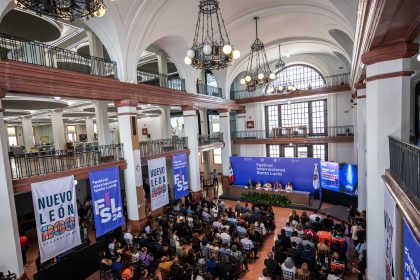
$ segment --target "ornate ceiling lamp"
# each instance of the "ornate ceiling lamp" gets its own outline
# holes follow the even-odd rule
[[[102,0],[12,0],[19,8],[25,9],[29,9],[35,11],[39,15],[47,15],[53,17],[57,19],[59,18],[73,21],[74,19],[83,18],[87,19],[90,17],[101,17],[105,14],[106,8]]]
[[[281,57],[282,57],[281,54],[281,46],[279,43],[279,58],[275,65],[275,72],[277,73],[282,70],[285,66],[285,62],[283,61]]]
[[[276,77],[275,73],[272,72],[268,64],[265,48],[263,43],[258,37],[258,17],[255,17],[256,33],[256,38],[251,47],[251,54],[249,58],[248,64],[245,77],[239,81],[242,84],[246,84],[247,91],[251,92],[256,90],[257,87],[264,87],[271,83]]]
[[[231,46],[224,22],[220,9],[219,2],[218,0],[200,0],[199,5],[199,11],[194,38],[193,45],[187,52],[184,62],[188,65],[192,65],[198,69],[203,69],[216,70],[225,68],[233,64],[233,60],[240,58],[240,52]]]
[[[281,81],[276,85],[276,81],[273,81],[272,91],[278,93],[288,93],[296,91],[297,89],[293,84],[288,81],[287,74],[283,82],[282,79],[278,79]],[[285,68],[285,63],[282,59],[281,52],[281,46],[279,43],[279,58],[275,65],[275,72],[278,73]]]

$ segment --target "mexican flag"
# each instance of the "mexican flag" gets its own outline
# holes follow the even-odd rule
[[[320,187],[320,182],[318,168],[318,164],[315,164],[314,168],[313,181],[313,186],[315,190],[319,189]]]
[[[232,184],[234,183],[234,173],[231,165],[230,163],[229,172],[229,183]]]

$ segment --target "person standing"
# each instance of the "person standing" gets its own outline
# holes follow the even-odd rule
[[[219,186],[218,177],[219,176],[217,171],[218,170],[214,169],[213,173],[212,177],[213,175],[213,185],[214,187],[218,187]]]
[[[23,261],[23,265],[26,266],[27,264],[27,259],[26,255],[28,248],[28,237],[21,233],[20,236],[20,242],[22,257]]]

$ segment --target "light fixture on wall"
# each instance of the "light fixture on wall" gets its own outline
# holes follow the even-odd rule
[[[47,15],[55,18],[59,18],[73,21],[75,19],[79,18],[83,18],[87,19],[90,17],[101,17],[105,14],[106,8],[102,0],[35,0],[12,0],[19,8],[32,10],[39,15]]]
[[[230,43],[220,8],[218,0],[200,0],[199,5],[199,11],[194,38],[193,45],[189,50],[188,48],[184,61],[187,65],[191,65],[198,69],[203,69],[216,70],[225,68],[233,64],[233,60],[240,58],[240,52],[234,49]]]
[[[263,43],[258,37],[258,17],[254,17],[256,29],[256,38],[251,47],[251,51],[246,72],[245,77],[240,80],[240,83],[246,85],[247,91],[251,92],[256,90],[257,87],[264,87],[271,83],[276,77],[275,73],[272,72],[268,64],[265,48]]]

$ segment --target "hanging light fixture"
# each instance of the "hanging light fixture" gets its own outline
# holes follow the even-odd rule
[[[270,69],[267,59],[265,48],[263,43],[258,37],[258,17],[254,17],[256,28],[256,38],[251,47],[251,54],[249,58],[248,64],[245,77],[239,81],[240,83],[246,85],[247,91],[251,92],[256,90],[257,87],[263,87],[267,85],[277,77]]]
[[[19,8],[25,9],[29,9],[35,11],[39,15],[47,15],[55,18],[59,18],[73,21],[75,19],[79,18],[83,18],[87,19],[90,17],[101,17],[105,14],[106,8],[102,0],[12,0]]]
[[[233,64],[233,60],[240,58],[240,52],[234,49],[230,43],[220,8],[218,0],[200,0],[199,5],[199,11],[194,38],[193,45],[187,52],[184,61],[187,65],[191,65],[198,69],[203,69],[216,70],[225,68]]]
[[[267,89],[267,93],[285,93],[285,94],[296,91],[298,89],[288,80],[287,76],[287,72],[284,72],[285,75],[280,77],[271,84]],[[278,73],[281,71],[285,68],[285,63],[282,59],[281,52],[281,46],[279,43],[279,56],[278,60],[275,65],[275,72]]]
[[[282,70],[285,66],[285,62],[283,61],[281,57],[282,57],[281,54],[281,46],[279,43],[279,58],[275,65],[275,72],[277,73]]]

